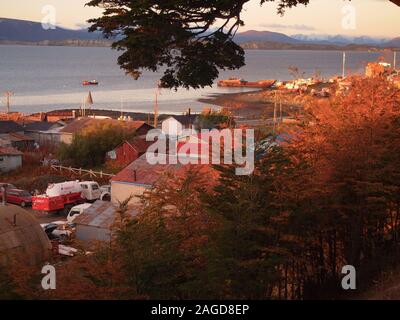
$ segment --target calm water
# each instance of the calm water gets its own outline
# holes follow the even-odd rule
[[[15,94],[12,100],[12,110],[27,113],[65,108],[79,107],[87,92],[91,89],[96,108],[120,110],[132,111],[151,112],[154,103],[155,87],[160,75],[147,72],[137,81],[125,75],[116,62],[118,53],[108,48],[43,47],[15,46],[0,46],[0,92],[12,90]],[[341,74],[342,62],[342,53],[329,51],[260,51],[246,51],[246,61],[247,65],[240,70],[221,73],[220,78],[238,76],[249,80],[270,79],[286,80],[292,78],[287,67],[296,66],[307,76],[312,76],[318,70],[323,77]],[[198,90],[178,90],[178,92],[163,89],[159,98],[160,112],[180,113],[190,107],[195,111],[201,111],[205,105],[197,102],[199,98],[218,93],[231,92],[236,92],[241,89],[221,89],[215,87]],[[381,53],[355,52],[348,52],[347,57],[347,71],[353,73],[362,73],[365,65],[368,61],[375,61],[380,57]],[[101,84],[97,87],[83,87],[80,82],[87,80],[97,79]],[[0,108],[5,109],[5,99],[1,95],[0,100]]]

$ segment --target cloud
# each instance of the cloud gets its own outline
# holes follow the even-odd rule
[[[291,24],[285,24],[274,23],[270,24],[261,24],[260,26],[265,28],[283,30],[290,30],[309,31],[315,31],[318,30],[314,27],[309,25],[299,24],[295,24],[289,25]]]

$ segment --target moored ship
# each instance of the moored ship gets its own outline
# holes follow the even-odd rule
[[[99,84],[97,80],[87,81],[89,80],[84,80],[82,83],[82,85],[87,86],[93,85],[97,85]]]
[[[251,82],[243,79],[235,78],[231,78],[227,80],[222,80],[218,82],[218,86],[221,87],[243,87],[264,88],[269,88],[275,84],[276,80],[260,80]]]

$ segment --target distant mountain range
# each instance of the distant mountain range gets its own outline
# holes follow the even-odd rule
[[[322,44],[326,44],[329,43],[337,45],[347,45],[351,44],[360,45],[383,45],[391,40],[390,38],[362,36],[355,37],[339,35],[309,35],[297,34],[290,37],[299,40],[303,42],[310,42]]]
[[[52,29],[46,30],[43,28],[41,23],[21,20],[0,18],[0,40],[5,41],[37,42],[44,41],[58,41],[75,39],[80,40],[97,40],[101,39],[101,35],[94,33],[90,33],[86,30],[71,30],[57,27],[56,29]]]
[[[246,48],[271,48],[284,47],[288,48],[295,47],[303,47],[310,46],[310,48],[314,48],[322,46],[332,46],[332,48],[343,47],[356,48],[360,46],[375,47],[379,48],[400,47],[400,37],[395,39],[385,38],[375,38],[366,36],[352,37],[340,35],[308,35],[298,34],[290,36],[281,33],[266,31],[255,31],[251,30],[236,35],[235,40]]]
[[[380,38],[374,38],[366,36],[358,37],[351,37],[339,35],[334,36],[326,35],[305,35],[299,34],[291,36],[282,33],[266,31],[257,31],[252,30],[239,33],[235,36],[235,41],[241,45],[246,49],[295,49],[336,50],[345,48],[348,50],[379,50],[385,48],[400,48],[400,37],[394,39]],[[0,18],[0,44],[23,44],[69,46],[109,46],[112,42],[104,39],[100,32],[89,33],[87,29],[73,30],[57,27],[56,29],[44,30],[41,23],[29,21],[12,19]]]

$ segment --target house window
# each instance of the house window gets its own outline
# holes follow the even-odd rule
[[[2,157],[0,157],[0,162],[3,162],[4,160],[4,158]]]

